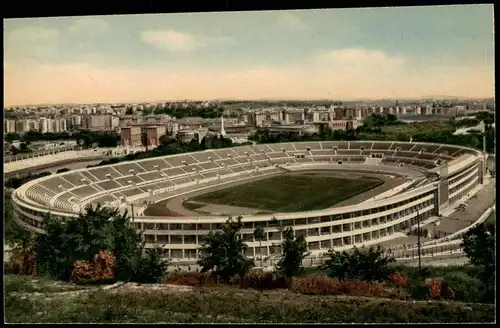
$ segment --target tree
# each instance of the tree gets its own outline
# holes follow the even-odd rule
[[[201,272],[213,271],[217,276],[226,281],[231,277],[238,275],[242,278],[254,265],[254,261],[245,257],[245,252],[248,247],[243,241],[239,232],[242,227],[241,216],[234,221],[230,216],[226,222],[222,224],[221,231],[211,232],[204,239],[201,245],[201,252],[202,258],[197,262],[202,268]]]
[[[163,251],[160,247],[156,247],[151,249],[146,249],[143,256],[142,255],[140,259],[139,264],[134,272],[132,279],[134,281],[139,281],[143,283],[157,283],[159,279],[167,274],[168,266],[169,262],[163,258]]]
[[[367,252],[363,252],[354,246],[354,250],[350,255],[347,251],[337,252],[331,249],[328,253],[329,258],[322,267],[327,273],[329,277],[343,280],[346,279],[353,279],[367,281],[383,281],[387,279],[392,272],[389,264],[395,261],[395,260],[384,255],[382,248],[378,247],[375,249],[371,247]]]
[[[115,278],[124,281],[149,282],[159,278],[166,273],[166,265],[164,261],[160,261],[156,253],[148,251],[144,255],[144,245],[141,241],[141,237],[132,226],[127,212],[122,214],[116,209],[98,206],[89,206],[76,218],[64,222],[55,218],[49,214],[45,218],[44,228],[47,233],[38,235],[36,243],[37,263],[40,273],[45,273],[62,280],[69,281],[75,261],[81,260],[91,262],[94,256],[101,251],[109,251],[116,257]]]
[[[12,206],[11,192],[7,191],[4,187],[4,238],[6,245],[10,246],[13,248],[17,247],[21,247],[26,248],[30,242],[31,235],[28,231],[22,228],[15,220],[15,213]]]
[[[302,271],[302,262],[304,258],[310,254],[307,249],[307,243],[305,237],[301,235],[297,237],[295,235],[292,227],[285,227],[287,228],[282,228],[283,240],[281,244],[281,256],[277,264],[277,268],[288,280]]]
[[[11,148],[9,149],[11,154],[14,155],[16,155],[20,153],[20,152],[19,148],[18,148],[13,145],[9,147]]]
[[[470,230],[463,236],[463,240],[461,246],[469,259],[471,264],[483,268],[482,278],[485,283],[494,283],[495,271],[495,228],[494,224],[488,223],[484,223]]]
[[[264,230],[263,227],[259,226],[254,229],[253,234],[254,238],[259,241],[259,247],[262,248],[262,241],[265,239],[266,235]],[[263,260],[261,256],[261,268],[263,264]]]

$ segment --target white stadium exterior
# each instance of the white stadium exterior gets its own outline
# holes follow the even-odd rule
[[[406,175],[413,178],[402,187],[393,189],[354,205],[335,207],[321,210],[260,215],[242,215],[243,228],[241,232],[249,247],[246,254],[250,257],[272,255],[278,251],[276,245],[282,238],[280,230],[270,218],[274,216],[286,226],[293,226],[296,234],[304,235],[313,254],[323,252],[331,248],[345,248],[383,240],[416,224],[417,216],[422,220],[439,215],[471,190],[483,184],[485,172],[485,155],[473,149],[450,145],[420,143],[369,141],[320,141],[271,144],[235,147],[146,159],[72,171],[48,176],[26,183],[12,193],[17,221],[25,228],[37,233],[43,233],[43,214],[48,212],[64,221],[75,216],[87,205],[98,203],[134,211],[133,223],[137,229],[143,232],[147,247],[162,246],[167,257],[188,262],[198,259],[200,237],[218,229],[228,218],[218,215],[172,217],[144,216],[144,210],[149,204],[236,181],[244,182],[289,171],[306,170],[356,170],[396,176]],[[256,224],[264,224],[267,237],[262,241],[255,241],[252,234]]]

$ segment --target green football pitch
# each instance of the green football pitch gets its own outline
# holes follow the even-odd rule
[[[253,208],[271,212],[289,212],[315,210],[327,208],[345,200],[383,184],[383,180],[370,177],[357,177],[352,179],[319,174],[309,175],[282,175],[263,180],[248,183],[196,196],[190,200],[197,202]]]

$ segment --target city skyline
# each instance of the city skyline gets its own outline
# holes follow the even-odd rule
[[[261,12],[243,12],[20,19],[4,20],[4,106],[36,104],[137,102],[189,99],[209,100],[216,99],[287,99],[302,100],[319,99],[348,100],[352,99],[417,98],[436,94],[469,98],[490,98],[494,96],[493,5],[462,5],[455,6],[312,10]]]

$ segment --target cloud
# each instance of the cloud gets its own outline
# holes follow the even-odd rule
[[[330,68],[346,74],[347,72],[367,74],[370,73],[381,73],[400,69],[405,62],[406,58],[403,56],[391,56],[380,50],[376,50],[357,48],[347,48],[343,49],[337,49],[319,54],[313,58],[314,64],[325,68]]]
[[[388,54],[378,49],[336,49],[319,54],[295,65],[275,67],[268,66],[256,67],[191,68],[187,66],[160,67],[143,69],[123,68],[111,68],[83,63],[63,65],[14,65],[10,62],[4,63],[4,98],[5,106],[34,103],[80,103],[154,101],[166,99],[219,99],[223,98],[246,99],[272,98],[277,99],[327,99],[394,98],[417,97],[429,94],[461,95],[465,97],[490,97],[494,95],[494,68],[479,62],[468,65],[450,64],[445,66],[431,67],[416,64],[405,57]]]
[[[146,30],[141,33],[141,37],[142,41],[158,48],[164,50],[171,52],[188,52],[193,50],[203,45],[203,42],[195,36],[191,34],[179,32],[174,30]]]
[[[8,33],[7,38],[7,43],[14,43],[18,42],[22,43],[29,42],[54,42],[58,40],[59,35],[59,31],[55,29],[44,28],[32,27],[26,27],[22,28],[16,29]]]
[[[198,48],[211,44],[229,42],[233,39],[226,37],[204,37],[195,35],[188,33],[173,30],[169,30],[146,30],[141,32],[141,37],[142,41],[159,49],[172,53],[185,53],[190,52]]]
[[[105,20],[97,18],[80,18],[75,21],[69,26],[68,31],[73,34],[82,34],[95,33],[99,33],[103,32],[107,30],[109,25]]]
[[[309,30],[309,27],[298,15],[287,12],[281,12],[278,16],[277,21],[277,25],[282,28],[299,31]]]
[[[55,29],[35,27],[25,27],[23,28],[15,29],[7,33],[4,49],[4,54],[6,57],[19,59],[23,58],[46,57],[52,56],[59,40],[59,31]]]

